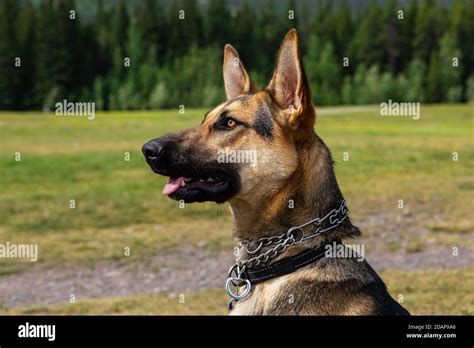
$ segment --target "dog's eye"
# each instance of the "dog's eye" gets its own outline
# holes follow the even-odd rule
[[[237,123],[234,119],[230,118],[227,118],[226,122],[226,126],[229,128],[232,128],[236,126],[237,124]]]
[[[235,128],[239,125],[244,125],[246,124],[240,121],[239,121],[232,117],[226,115],[226,113],[222,113],[220,117],[220,120],[214,124],[214,128],[221,130],[231,130]]]

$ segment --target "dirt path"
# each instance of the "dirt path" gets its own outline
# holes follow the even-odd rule
[[[225,279],[226,271],[233,260],[232,252],[217,252],[211,253],[199,248],[188,246],[184,246],[177,249],[171,249],[166,252],[145,261],[121,262],[102,262],[89,267],[74,265],[70,265],[53,269],[45,269],[41,265],[35,266],[22,273],[4,276],[0,278],[0,298],[5,308],[43,304],[67,303],[71,294],[75,295],[76,301],[91,298],[158,292],[169,292],[182,293],[220,287]]]
[[[228,269],[234,260],[232,250],[218,251],[210,251],[194,246],[180,246],[166,251],[144,261],[117,262],[101,262],[91,266],[65,265],[60,268],[48,269],[41,265],[36,265],[24,272],[0,277],[0,300],[5,308],[19,307],[37,305],[67,303],[71,294],[75,295],[76,301],[84,299],[158,292],[183,293],[223,287]],[[389,227],[398,228],[392,215],[380,215],[356,223],[364,229],[371,230],[365,237],[346,243],[360,243],[365,245],[365,257],[375,270],[392,269],[418,269],[427,268],[448,269],[474,266],[474,248],[470,248],[459,246],[459,256],[453,256],[452,246],[426,243],[421,251],[409,253],[402,250],[393,252],[385,250],[387,243],[395,241],[403,246],[405,239],[398,233],[393,233]],[[412,236],[422,236],[426,232],[414,223],[404,226],[412,226],[403,233]],[[467,233],[462,236],[467,240],[474,240],[474,233]],[[385,228],[378,228],[379,224]]]
[[[0,278],[0,297],[5,308],[43,304],[68,303],[70,294],[74,294],[77,300],[110,296],[129,295],[142,293],[165,292],[182,293],[222,287],[225,281],[227,271],[233,260],[232,251],[211,252],[191,246],[183,246],[154,257],[145,261],[132,263],[116,262],[99,263],[91,267],[77,266],[73,265],[55,269],[44,270],[41,266],[36,266],[23,273],[4,276]],[[418,253],[391,253],[366,251],[365,256],[368,262],[377,270],[388,269],[448,268],[460,268],[474,265],[474,250],[460,250],[464,257],[453,257],[450,248],[435,246]]]

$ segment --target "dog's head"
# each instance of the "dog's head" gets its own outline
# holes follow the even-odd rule
[[[229,45],[225,45],[223,71],[227,101],[218,106],[208,113],[200,125],[177,133],[172,133],[150,141],[144,144],[142,150],[148,163],[155,173],[169,177],[168,182],[163,189],[163,193],[174,199],[190,202],[214,201],[220,203],[233,199],[248,200],[266,193],[276,192],[294,174],[301,158],[297,151],[304,145],[305,139],[313,134],[315,115],[308,84],[299,51],[297,30],[292,29],[286,35],[280,48],[275,69],[269,85],[263,90],[258,90],[252,82],[235,49]]]

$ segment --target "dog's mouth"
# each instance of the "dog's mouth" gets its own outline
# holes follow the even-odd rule
[[[176,200],[182,200],[188,203],[210,201],[220,203],[224,202],[234,195],[237,191],[237,181],[234,177],[227,175],[192,176],[176,176],[174,175],[169,177],[163,189],[162,193]]]
[[[182,176],[178,177],[169,177],[167,182],[163,189],[163,194],[170,196],[171,195],[180,190],[183,191],[214,191],[219,190],[225,188],[227,182],[223,178],[217,177],[198,178],[192,177],[185,177]]]
[[[238,193],[240,186],[240,178],[239,169],[237,165],[233,163],[221,163],[217,161],[204,161],[201,157],[210,155],[208,153],[202,154],[198,154],[190,150],[183,151],[179,149],[176,140],[170,141],[165,140],[171,136],[169,135],[162,138],[146,142],[142,149],[147,162],[152,170],[157,174],[167,177],[167,181],[163,189],[163,194],[175,200],[182,201],[187,203],[211,201],[218,203],[222,203],[227,201]]]

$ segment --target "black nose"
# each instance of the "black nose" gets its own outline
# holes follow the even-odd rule
[[[145,157],[148,162],[158,159],[163,155],[164,151],[164,148],[163,143],[155,140],[151,140],[143,145],[142,147],[142,151]]]

